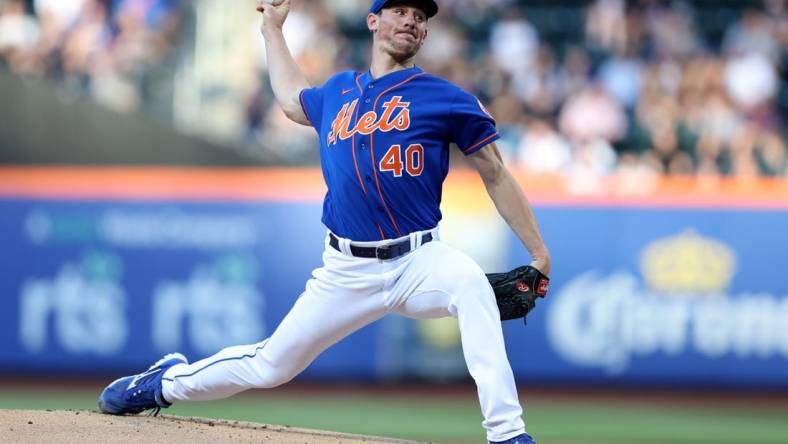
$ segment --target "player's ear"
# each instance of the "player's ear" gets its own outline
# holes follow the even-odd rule
[[[380,17],[376,14],[370,13],[367,17],[367,25],[369,30],[373,33],[377,31],[379,24],[379,19]]]

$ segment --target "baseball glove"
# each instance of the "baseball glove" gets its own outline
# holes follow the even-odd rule
[[[535,306],[537,297],[545,298],[549,284],[549,278],[532,266],[527,265],[519,267],[507,272],[486,274],[491,286],[494,291],[502,320],[524,318],[524,323],[527,315]]]

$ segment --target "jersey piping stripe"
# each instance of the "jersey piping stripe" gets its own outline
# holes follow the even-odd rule
[[[247,354],[235,357],[230,357],[221,359],[213,362],[193,372],[188,374],[176,375],[170,378],[161,378],[165,380],[172,382],[176,379],[180,378],[184,378],[193,376],[203,371],[216,364],[223,362],[234,360],[247,359],[254,358],[260,350],[262,350],[267,344],[268,340],[266,339],[260,346],[256,347],[252,354]]]
[[[370,134],[370,153],[374,175],[377,189],[385,210],[396,230],[398,235],[403,235],[393,215],[389,209],[381,188],[377,173],[377,165],[375,161],[374,150],[374,132]],[[420,76],[427,74],[425,71],[414,75],[408,78],[403,81],[388,88],[379,94],[374,103],[372,109],[376,111],[379,99],[390,91],[407,83]]]
[[[313,127],[315,127],[314,122],[310,117],[308,113],[307,108],[304,101],[303,96],[306,89],[303,89],[299,94],[299,99],[302,110],[307,119],[311,123]]]
[[[357,177],[363,193],[366,195],[367,193],[362,178],[361,178],[359,166],[357,161],[355,141],[356,134],[354,133],[351,137],[351,148],[352,156]],[[356,106],[355,112],[354,125],[354,129],[357,125],[358,121],[358,112],[359,106]],[[355,81],[358,87],[360,92],[362,92],[361,86],[359,84],[359,79],[360,75],[357,75]]]
[[[385,240],[385,233],[383,231],[382,227],[378,224],[376,224],[380,234],[381,238],[381,240]]]
[[[359,72],[355,78],[355,83],[358,89],[360,94],[363,94],[363,89],[360,84],[359,80],[360,80],[361,75]]]
[[[463,153],[467,153],[482,144],[498,135],[499,134],[496,130],[496,132],[483,139],[470,147],[464,150],[463,149]]]

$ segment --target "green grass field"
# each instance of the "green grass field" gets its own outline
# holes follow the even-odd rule
[[[620,402],[607,398],[598,402],[586,396],[578,399],[537,394],[523,399],[526,404],[526,421],[529,431],[543,444],[653,444],[657,443],[684,444],[788,444],[788,411],[785,402],[760,406],[751,402],[743,403],[687,402],[686,397],[673,402],[626,399]],[[168,410],[168,414],[242,420],[373,435],[395,437],[449,444],[485,443],[480,423],[481,417],[475,399],[463,396],[418,396],[413,393],[393,396],[366,391],[362,394],[350,396],[300,390],[292,393],[277,391],[268,393],[261,391],[221,401],[179,404]],[[0,393],[0,409],[95,409],[96,392],[84,389],[48,391],[24,389],[3,389]]]

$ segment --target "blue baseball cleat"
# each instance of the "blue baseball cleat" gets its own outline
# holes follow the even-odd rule
[[[522,434],[504,441],[496,442],[490,442],[490,444],[537,444],[532,437],[526,433]]]
[[[114,381],[102,391],[98,399],[98,408],[103,413],[118,415],[129,414],[137,414],[147,410],[156,409],[154,414],[158,414],[160,408],[168,408],[171,404],[162,397],[162,377],[167,369],[177,364],[188,364],[187,359],[179,353],[173,353],[165,356],[154,364],[144,373],[120,378]]]

